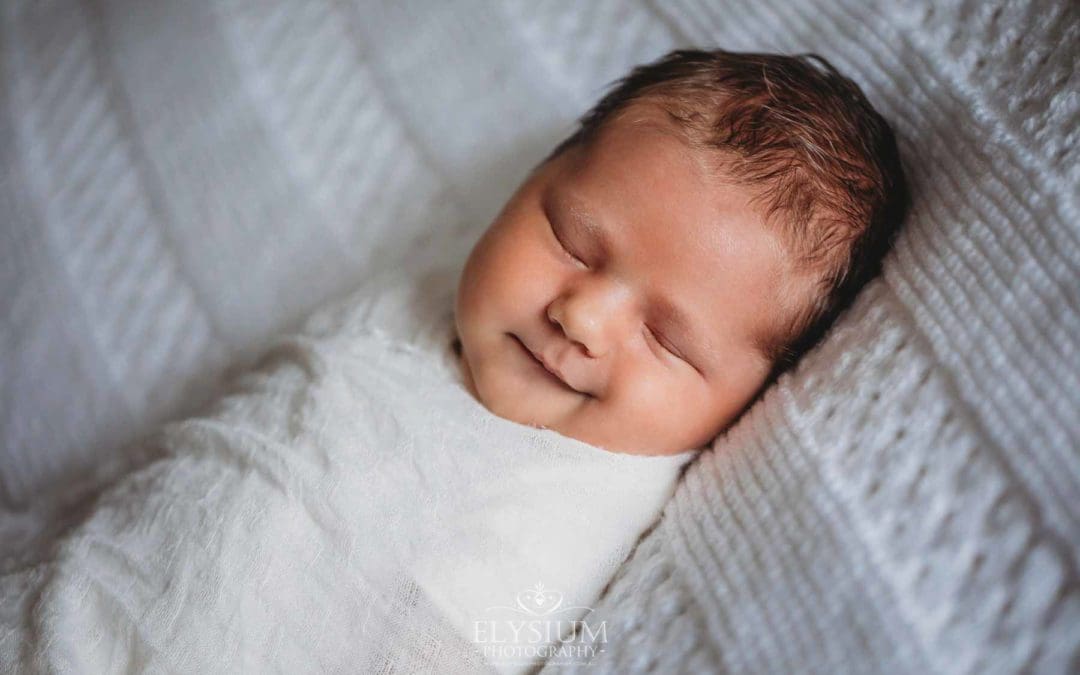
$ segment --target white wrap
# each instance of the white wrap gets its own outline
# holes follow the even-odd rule
[[[608,452],[563,436],[497,418],[475,401],[459,382],[450,353],[432,344],[407,344],[384,330],[365,326],[364,314],[346,303],[312,318],[303,334],[281,341],[203,417],[169,425],[161,436],[162,455],[106,492],[86,522],[62,539],[51,560],[4,579],[8,598],[37,574],[41,598],[7,617],[0,661],[56,672],[179,671],[187,672],[376,671],[389,661],[404,672],[422,664],[442,672],[475,671],[483,659],[469,648],[469,640],[504,641],[511,635],[490,622],[508,619],[506,607],[517,607],[524,618],[567,621],[582,618],[644,529],[654,521],[690,453],[674,457],[638,457]],[[527,665],[510,652],[500,668],[512,671]],[[521,637],[535,648],[559,635]],[[546,613],[554,602],[575,609]]]

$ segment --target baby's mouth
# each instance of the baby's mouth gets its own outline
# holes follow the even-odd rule
[[[545,364],[543,360],[539,357],[515,334],[509,334],[513,339],[533,362],[544,376],[564,388],[575,393],[589,395],[585,392],[581,392],[570,385],[556,372]]]

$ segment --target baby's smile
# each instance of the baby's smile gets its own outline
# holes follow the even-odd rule
[[[752,191],[713,176],[655,109],[638,104],[607,126],[591,146],[573,146],[538,168],[522,185],[474,248],[461,277],[455,315],[462,346],[462,363],[470,390],[491,411],[510,420],[545,427],[610,450],[644,454],[668,454],[703,446],[741,412],[766,379],[771,364],[760,349],[761,338],[780,322],[787,263],[783,248],[752,201]]]
[[[591,394],[576,387],[571,383],[563,372],[550,364],[554,362],[551,358],[544,358],[542,351],[534,350],[524,343],[518,336],[511,334],[510,337],[516,341],[522,348],[525,359],[533,364],[532,369],[542,376],[546,375],[545,379],[563,388],[590,396]]]

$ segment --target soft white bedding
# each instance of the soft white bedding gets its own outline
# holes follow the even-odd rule
[[[402,2],[332,1],[14,0],[0,6],[0,570],[12,570],[47,553],[34,545],[80,514],[83,494],[128,459],[127,444],[207,400],[227,363],[240,367],[320,301],[395,268],[420,270],[434,260],[458,260],[517,183],[615,76],[674,47],[695,44],[745,50],[818,51],[855,79],[896,127],[916,205],[884,273],[825,343],[687,474],[664,516],[599,604],[612,636],[592,672],[1066,672],[1076,669],[1080,640],[1080,362],[1080,70],[1080,20],[1076,2],[996,0],[665,0]]]
[[[53,545],[47,560],[0,579],[0,597],[11,603],[0,621],[0,662],[5,670],[88,673],[159,672],[375,672],[386,662],[398,669],[472,673],[483,663],[505,672],[522,672],[536,663],[536,651],[557,644],[573,621],[587,620],[590,605],[670,495],[680,468],[696,453],[651,457],[612,453],[557,434],[504,420],[488,412],[463,388],[451,350],[448,302],[426,319],[429,339],[413,342],[378,324],[367,293],[362,293],[317,314],[300,334],[280,341],[203,416],[169,425],[143,454],[152,460],[105,491],[83,523]],[[524,619],[546,629],[539,636],[511,629]],[[395,288],[389,301],[419,295]],[[455,275],[442,275],[440,286],[452,289]]]

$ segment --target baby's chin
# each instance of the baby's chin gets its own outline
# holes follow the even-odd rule
[[[582,395],[579,400],[553,400],[538,393],[522,395],[520,388],[508,389],[485,388],[480,386],[481,395],[474,394],[484,407],[498,417],[536,428],[554,431],[562,435],[610,452],[638,455],[669,455],[681,453],[691,448],[678,447],[669,440],[643,444],[643,434],[636,432],[632,421],[620,423],[609,418],[604,419],[595,399]]]
[[[548,392],[535,385],[510,382],[510,378],[481,378],[474,382],[473,396],[490,411],[497,416],[519,423],[539,428],[554,430],[569,436],[577,437],[567,431],[571,428],[570,421],[581,401],[568,400],[574,395],[554,397]],[[582,401],[587,397],[581,396]]]
[[[458,361],[466,388],[472,396],[490,412],[500,418],[539,429],[546,429],[611,452],[640,455],[673,455],[703,446],[685,446],[668,437],[644,441],[645,433],[636,429],[633,419],[620,422],[605,418],[600,399],[571,392],[551,392],[541,383],[530,383],[518,373],[497,369],[495,364],[477,364],[475,371],[463,348],[458,353]]]

